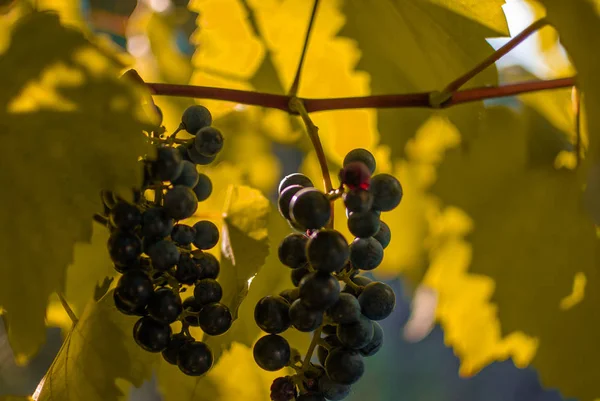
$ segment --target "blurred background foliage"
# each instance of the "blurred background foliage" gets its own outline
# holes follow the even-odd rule
[[[493,297],[496,282],[486,275],[470,273],[471,245],[463,238],[473,230],[473,218],[457,207],[443,205],[432,193],[443,197],[445,185],[455,185],[437,172],[447,150],[478,144],[460,140],[467,130],[476,138],[478,129],[464,127],[475,124],[488,133],[525,132],[540,145],[527,148],[529,163],[573,166],[574,117],[571,108],[571,91],[567,89],[491,101],[446,112],[352,110],[314,114],[332,172],[337,171],[346,152],[360,146],[375,153],[379,172],[394,173],[404,185],[405,197],[397,210],[383,215],[394,236],[376,276],[395,286],[399,301],[395,313],[382,324],[387,339],[381,352],[367,361],[366,375],[355,387],[349,400],[446,401],[555,401],[563,399],[556,390],[542,387],[537,371],[529,366],[539,346],[539,338],[520,331],[506,333],[501,327]],[[124,60],[148,82],[184,83],[281,93],[290,87],[311,8],[306,0],[191,0],[93,0],[36,0],[36,8],[58,10],[62,21],[103,37],[107,45],[119,51]],[[215,166],[206,171],[219,186],[231,182],[253,186],[275,202],[277,185],[282,176],[299,170],[321,183],[315,155],[299,121],[281,112],[216,101],[199,101],[213,111],[216,125],[226,134],[226,145]],[[355,96],[412,89],[381,74],[370,75],[369,59],[358,59],[375,51],[342,35],[352,32],[352,21],[343,14],[351,7],[350,1],[328,0],[322,2],[305,67],[299,96],[316,97]],[[504,83],[572,75],[574,71],[552,28],[545,28],[497,63],[498,76],[490,69],[487,79]],[[37,356],[23,366],[17,366],[5,335],[0,336],[0,395],[31,395],[56,354],[71,323],[57,300],[52,300],[47,312],[48,328],[46,343]],[[267,400],[267,388],[274,375],[256,371],[248,347],[233,345],[205,382],[206,392],[193,400]],[[92,245],[77,245],[74,264],[68,269],[66,294],[74,310],[81,315],[87,303],[113,273],[103,246],[106,240],[103,230],[95,230]],[[173,372],[158,367],[154,378],[139,388],[122,387],[131,400],[189,400],[194,391]],[[259,297],[289,287],[287,273],[272,254],[240,311],[251,336],[260,335],[252,323],[252,307]],[[507,0],[502,9],[507,17],[509,33],[495,26],[484,27],[491,36],[513,36],[545,12],[535,1]],[[28,9],[26,1],[4,1],[0,3],[0,54],[8,45],[8,26]],[[182,111],[194,101],[189,99],[158,96],[154,100],[162,110],[167,131],[177,128]],[[269,237],[274,245],[289,229],[272,212]],[[436,82],[412,82],[414,90],[436,89]],[[349,237],[344,218],[336,219],[336,228]],[[206,218],[219,209],[216,202],[203,208]],[[497,49],[508,38],[490,38],[489,44]],[[304,351],[307,337],[290,339]],[[343,207],[338,207],[335,215],[344,216]],[[389,44],[385,51],[395,52]]]

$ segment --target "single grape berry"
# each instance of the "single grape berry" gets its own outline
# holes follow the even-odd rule
[[[182,224],[178,224],[173,227],[171,234],[171,238],[173,242],[180,246],[187,246],[191,245],[196,236],[196,232],[194,228],[188,225]]]
[[[349,217],[347,222],[349,231],[355,236],[361,238],[367,238],[372,236],[376,234],[380,227],[380,220],[379,216],[375,213],[370,210],[365,212],[354,212],[350,213]]]
[[[351,162],[343,167],[340,171],[339,176],[340,182],[350,189],[352,190],[359,189],[367,190],[370,186],[371,174],[368,168],[364,163],[360,162]]]
[[[359,148],[351,151],[345,156],[343,163],[344,167],[351,163],[356,162],[361,162],[366,165],[372,175],[376,168],[376,162],[374,156],[366,149]]]
[[[131,270],[122,275],[116,286],[115,293],[123,303],[135,310],[145,308],[154,292],[153,284],[147,274],[140,270]]]
[[[385,222],[381,221],[380,222],[380,226],[379,231],[372,237],[375,239],[381,244],[383,249],[385,249],[389,244],[391,240],[391,232],[389,227]]]
[[[208,372],[212,366],[213,362],[213,356],[209,347],[203,342],[194,341],[185,344],[180,348],[177,357],[177,365],[183,373],[189,376],[201,376]]]
[[[192,256],[200,271],[199,275],[199,279],[217,279],[220,272],[220,263],[213,254],[203,252],[200,250],[196,250],[192,252]]]
[[[157,353],[163,351],[168,346],[172,332],[171,328],[168,324],[164,324],[150,317],[143,317],[135,323],[133,330],[133,337],[137,344],[143,349],[149,352]]]
[[[197,265],[193,258],[188,254],[181,254],[175,271],[174,276],[178,282],[184,284],[191,285],[195,283],[200,277],[200,270]]]
[[[352,349],[361,349],[370,343],[374,335],[374,330],[372,322],[363,315],[359,315],[359,319],[353,323],[337,325],[337,336],[342,344],[346,347]]]
[[[348,212],[365,212],[371,210],[373,202],[373,196],[371,192],[360,188],[351,190],[343,195],[344,204]]]
[[[173,185],[181,185],[186,187],[193,188],[198,184],[199,178],[199,173],[197,172],[195,164],[189,161],[185,160],[182,162],[183,166],[181,174],[175,179],[172,182]]]
[[[301,267],[307,264],[306,248],[309,238],[302,234],[293,233],[286,236],[281,243],[278,249],[279,260],[285,265],[293,269]]]
[[[355,296],[356,297],[358,297],[362,291],[363,287],[372,282],[372,280],[367,277],[359,275],[358,275],[351,278],[351,281],[357,286],[359,286],[355,289],[350,286],[346,284],[343,290],[341,291],[344,293],[348,293]]]
[[[182,158],[182,161],[188,161],[193,163],[191,164],[195,164],[191,159],[188,154],[188,149],[189,145],[184,144],[180,144],[182,145],[179,145],[175,148],[180,154]]]
[[[265,296],[255,305],[254,316],[256,324],[264,331],[271,334],[278,334],[288,329],[291,324],[289,313],[290,305],[287,300],[280,296]]]
[[[197,198],[198,202],[201,202],[209,198],[212,192],[213,187],[210,178],[206,175],[202,173],[199,173],[198,178],[197,184],[192,188]]]
[[[349,259],[349,247],[347,242],[343,235],[337,231],[333,230],[321,230],[311,236],[306,247],[306,253],[308,257],[308,261],[314,269],[328,273],[339,272],[345,266]]]
[[[367,238],[358,238],[353,241],[350,246],[350,260],[355,268],[363,270],[372,270],[379,266],[383,259],[384,253],[383,248],[379,242],[372,237]]]
[[[198,207],[198,201],[195,194],[191,188],[182,185],[178,185],[168,190],[164,198],[164,207],[170,217],[176,220],[182,220],[191,217],[196,211]]]
[[[212,116],[209,110],[205,107],[201,105],[192,105],[187,108],[182,115],[181,123],[184,129],[190,134],[195,135],[199,130],[212,124]]]
[[[272,384],[270,388],[270,397],[272,401],[290,401],[294,400],[297,396],[297,391],[296,386],[290,375],[285,377],[280,377],[275,379]]]
[[[358,351],[341,348],[336,348],[331,351],[326,359],[325,368],[330,379],[339,384],[350,385],[358,381],[364,373],[364,362],[362,357]]]
[[[193,227],[196,231],[196,236],[193,243],[196,247],[202,250],[207,250],[212,248],[218,243],[219,237],[219,231],[216,225],[210,221],[205,220],[195,223]]]
[[[186,298],[183,302],[182,306],[184,311],[192,312],[197,314],[201,309],[203,307],[196,302],[195,297],[191,296],[191,297]],[[190,326],[199,327],[198,314],[194,315],[187,315],[184,319]]]
[[[299,286],[301,299],[309,308],[316,309],[323,311],[333,305],[338,300],[340,292],[340,286],[338,280],[330,274],[317,271],[309,274],[302,279]]]
[[[187,149],[187,154],[190,161],[196,164],[201,165],[207,165],[211,163],[215,160],[216,156],[205,156],[200,154],[196,149],[193,143],[190,147],[189,145]]]
[[[287,220],[291,220],[290,211],[290,204],[292,199],[298,192],[305,187],[298,185],[291,185],[283,190],[280,194],[278,200],[278,209],[281,215]]]
[[[291,354],[291,350],[287,340],[280,336],[275,334],[270,334],[259,339],[253,349],[253,355],[256,362],[262,369],[269,371],[276,371],[284,368],[290,359]]]
[[[162,352],[163,359],[170,364],[177,365],[177,359],[178,353],[182,346],[188,343],[193,342],[193,338],[189,337],[182,333],[171,335],[171,339],[166,349],[165,348]]]
[[[308,308],[305,303],[304,304],[300,298],[292,303],[289,310],[289,315],[291,323],[296,329],[302,332],[310,332],[315,330],[322,324],[323,318],[323,312],[318,310]]]
[[[170,235],[174,225],[173,219],[169,216],[164,208],[160,207],[154,207],[146,210],[142,215],[142,233],[143,237],[166,237]]]
[[[310,187],[314,187],[314,185],[310,179],[306,175],[299,173],[294,173],[284,177],[281,181],[278,188],[278,194],[280,195],[284,190],[290,186],[294,185],[298,185],[304,188]]]
[[[342,347],[342,344],[335,333],[332,335],[328,335],[322,339],[328,345],[329,349],[324,346],[320,345],[317,348],[317,356],[320,363],[324,365],[330,349],[331,350],[338,347]]]
[[[126,315],[135,316],[146,316],[147,312],[146,311],[146,305],[139,307],[123,302],[116,291],[113,291],[113,300],[118,311]]]
[[[298,288],[294,288],[292,289],[287,289],[282,291],[279,295],[285,299],[286,300],[287,300],[290,305],[300,297],[299,290]]]
[[[149,301],[148,306],[148,312],[151,317],[160,322],[166,324],[170,324],[177,320],[183,309],[180,297],[174,293],[171,289],[165,288],[160,288],[154,292]]]
[[[124,202],[117,202],[110,211],[109,218],[111,225],[120,230],[127,231],[132,230],[136,227],[141,224],[141,213],[137,206]]]
[[[298,287],[301,281],[306,275],[310,273],[308,266],[304,266],[296,269],[293,269],[291,273],[291,280],[294,286]]]
[[[401,184],[394,176],[387,174],[379,174],[372,177],[370,189],[374,196],[373,209],[381,211],[388,211],[392,210],[399,205],[403,195],[403,190]]]
[[[355,322],[359,320],[361,313],[361,307],[356,297],[351,294],[345,293],[340,293],[339,299],[326,311],[327,316],[336,324],[346,324]]]
[[[331,207],[330,202],[325,194],[314,188],[304,188],[294,195],[290,204],[290,216],[293,222],[305,229],[319,229],[325,226],[330,219],[331,215]]]
[[[221,285],[217,281],[213,279],[202,279],[196,283],[194,290],[194,296],[196,303],[203,306],[211,303],[215,303],[220,301],[222,297],[223,293]]]
[[[231,327],[233,319],[232,315],[229,309],[226,305],[219,303],[212,303],[207,305],[203,306],[198,317],[200,328],[208,335],[215,336],[223,334]]]
[[[318,381],[318,385],[319,391],[327,400],[334,401],[338,401],[343,399],[347,397],[350,393],[351,389],[350,385],[341,384],[337,383],[332,380],[325,374],[320,377]]]
[[[157,270],[163,271],[175,266],[179,262],[180,254],[178,247],[172,242],[167,240],[160,240],[149,247],[147,253],[152,262],[152,266]]]
[[[366,357],[371,356],[377,353],[381,348],[383,344],[383,334],[384,336],[383,330],[377,322],[373,321],[374,334],[372,340],[364,347],[359,350],[362,356]]]
[[[181,174],[183,167],[181,155],[177,149],[167,146],[161,146],[157,148],[157,158],[151,162],[151,174],[156,180],[163,181],[171,181],[177,178]]]
[[[108,248],[109,254],[113,262],[118,265],[125,266],[136,263],[142,251],[142,244],[140,239],[135,234],[121,231],[116,231],[109,237],[108,244]]]
[[[326,374],[325,369],[321,366],[310,363],[310,369],[304,372],[304,378],[303,383],[307,392],[318,392],[318,380],[322,375]]]
[[[214,157],[222,150],[223,146],[224,139],[221,132],[216,128],[208,126],[200,129],[196,134],[194,142],[194,146],[197,152],[202,155],[206,157]]]
[[[373,282],[367,285],[366,285],[359,297],[358,300],[361,306],[362,314],[372,320],[382,320],[389,316],[395,307],[395,295],[392,288],[387,284],[380,282]]]

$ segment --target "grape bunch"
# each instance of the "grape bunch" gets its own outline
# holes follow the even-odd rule
[[[382,262],[384,251],[391,239],[390,229],[380,218],[382,212],[390,211],[399,205],[403,192],[399,180],[388,174],[373,175],[376,165],[373,155],[365,149],[355,149],[348,153],[339,174],[341,187],[328,193],[320,192],[306,175],[297,173],[286,176],[279,185],[279,211],[295,231],[284,238],[279,247],[278,254],[280,261],[291,270],[291,278],[294,288],[285,290],[278,295],[267,295],[257,303],[254,313],[256,324],[267,334],[259,339],[253,349],[254,359],[263,370],[276,371],[288,366],[295,370],[295,375],[277,378],[271,386],[271,399],[275,401],[310,401],[341,400],[349,394],[352,384],[358,381],[364,373],[364,358],[377,354],[383,343],[383,331],[378,322],[391,314],[396,304],[395,294],[388,284],[372,280],[358,273],[375,269]],[[293,349],[281,334],[292,327],[302,332],[312,332],[318,363],[311,362],[313,346],[303,360],[299,352]],[[332,216],[332,202],[342,198],[347,211],[347,225],[355,239],[349,244],[341,233],[328,227]]]
[[[223,291],[217,279],[220,271],[219,261],[206,251],[214,247],[220,238],[217,226],[209,221],[200,221],[192,226],[178,222],[193,216],[200,202],[206,200],[212,192],[212,184],[208,176],[197,171],[196,164],[205,165],[213,161],[223,145],[223,137],[220,131],[213,127],[211,114],[204,106],[195,105],[185,109],[180,128],[168,138],[152,133],[149,139],[158,146],[156,159],[144,158],[144,181],[140,188],[134,190],[134,202],[128,202],[109,192],[103,192],[105,211],[104,219],[111,232],[107,248],[116,270],[121,274],[114,292],[114,302],[119,312],[140,317],[133,327],[133,339],[144,350],[161,354],[169,364],[177,365],[182,372],[191,376],[201,376],[211,368],[213,361],[212,352],[206,344],[195,340],[188,330],[190,326],[200,327],[207,335],[215,336],[225,333],[231,326],[232,316],[228,307],[220,303]],[[183,128],[194,137],[188,140],[175,139],[175,135]],[[171,325],[177,321],[181,322],[181,331],[174,334]],[[181,294],[187,290],[193,290],[193,295],[182,301]]]

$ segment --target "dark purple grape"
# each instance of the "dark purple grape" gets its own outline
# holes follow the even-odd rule
[[[141,241],[135,234],[121,231],[116,231],[109,237],[108,244],[108,249],[110,257],[115,264],[122,266],[126,266],[137,263],[137,261],[142,252],[142,246]]]
[[[340,171],[339,176],[340,182],[352,190],[359,189],[367,190],[370,186],[371,174],[368,167],[364,163],[356,161],[346,164]]]
[[[289,310],[289,315],[292,325],[298,330],[302,332],[310,332],[315,330],[322,324],[323,318],[323,312],[318,310],[310,309],[303,303],[300,298],[292,303]]]
[[[374,330],[372,322],[364,316],[360,315],[358,320],[355,322],[347,324],[340,324],[337,328],[337,337],[344,346],[351,349],[360,349],[368,345],[374,336]]]
[[[264,331],[271,334],[278,334],[288,329],[291,324],[289,314],[290,305],[287,300],[280,296],[265,296],[255,305],[254,315],[255,321],[260,328]]]
[[[330,274],[321,272],[313,272],[304,277],[300,283],[299,287],[300,291],[300,298],[309,308],[316,309],[323,311],[330,307],[338,300],[340,292],[340,286],[338,280]]]
[[[322,230],[312,235],[306,246],[306,253],[309,262],[314,269],[328,273],[339,272],[345,266],[349,259],[349,249],[347,241],[342,234],[334,230]]]
[[[339,299],[326,312],[327,316],[336,324],[346,324],[355,322],[359,320],[361,313],[361,307],[357,299],[354,295],[346,293],[340,293]]]
[[[196,283],[194,290],[194,297],[198,305],[205,305],[218,302],[221,300],[223,293],[221,285],[217,281],[213,279],[202,279]]]
[[[379,266],[383,259],[384,253],[382,245],[377,240],[372,237],[367,238],[358,238],[354,240],[350,246],[350,260],[354,268],[364,270],[372,270]]]
[[[364,347],[359,350],[360,354],[366,357],[371,356],[377,353],[381,348],[383,344],[383,337],[384,335],[383,330],[377,322],[373,321],[372,323],[374,328],[374,334],[372,340]]]
[[[175,271],[174,276],[180,283],[189,285],[193,284],[200,279],[200,270],[198,266],[192,257],[188,254],[181,254]]]
[[[308,266],[304,266],[296,269],[293,269],[291,273],[291,280],[294,286],[297,287],[299,286],[300,282],[306,275],[310,273]]]
[[[272,384],[270,388],[270,397],[272,401],[291,401],[295,399],[298,395],[297,391],[296,386],[290,375],[285,377],[280,377],[275,379]]]
[[[278,209],[281,215],[287,220],[291,220],[290,213],[290,204],[292,199],[298,192],[305,187],[298,185],[291,185],[283,190],[280,194],[278,200]]]
[[[115,204],[110,211],[109,218],[111,225],[120,230],[127,231],[132,230],[141,224],[141,213],[137,206],[121,201]]]
[[[223,334],[231,327],[233,319],[230,311],[228,307],[220,303],[213,303],[203,306],[198,317],[200,328],[208,335],[215,336]]]
[[[373,237],[375,239],[381,244],[383,249],[385,249],[389,244],[391,240],[391,232],[389,227],[385,222],[381,221],[380,222],[380,227],[378,231]]]
[[[203,173],[199,173],[198,180],[197,184],[192,188],[199,202],[201,202],[209,198],[212,193],[213,186],[211,181],[209,177]]]
[[[170,289],[166,288],[160,288],[154,292],[148,304],[148,314],[156,320],[165,324],[169,324],[174,322],[177,320],[183,309],[180,297]]]
[[[305,188],[308,187],[314,187],[314,185],[310,179],[306,175],[299,173],[295,173],[288,175],[282,179],[279,185],[278,190],[279,196],[287,188],[293,185],[298,185]]]
[[[160,207],[154,207],[146,210],[142,215],[142,233],[143,237],[166,237],[170,235],[175,221],[169,216],[164,208]]]
[[[169,343],[172,331],[170,325],[159,322],[151,317],[143,317],[137,321],[133,328],[133,336],[137,344],[145,350],[149,352],[157,353],[166,349]]]
[[[131,310],[139,310],[145,308],[154,292],[153,284],[147,274],[140,270],[132,270],[125,273],[118,281],[115,291],[115,295],[119,298],[121,302],[129,306]]]
[[[181,185],[177,185],[167,191],[164,198],[164,207],[170,217],[176,220],[182,220],[191,217],[196,211],[198,207],[198,201],[193,190],[188,187]]]
[[[172,335],[168,347],[162,351],[163,359],[170,364],[177,365],[177,359],[178,353],[182,346],[186,344],[195,341],[191,338],[182,333]]]
[[[373,196],[371,192],[363,189],[354,189],[344,194],[343,198],[345,206],[348,212],[365,212],[370,211],[373,203]]]
[[[358,351],[341,348],[337,348],[330,351],[326,360],[325,367],[327,374],[332,381],[339,384],[350,385],[358,381],[364,373],[364,362],[362,357]]]
[[[220,264],[214,255],[200,250],[196,250],[192,252],[193,258],[200,270],[200,274],[199,279],[216,279],[220,272]]]
[[[285,265],[293,269],[301,267],[307,264],[306,248],[309,238],[302,234],[293,233],[286,236],[281,243],[278,249],[278,255],[281,262]]]
[[[287,289],[282,291],[279,295],[282,297],[286,300],[287,300],[290,305],[296,300],[300,298],[299,290],[298,288],[295,288],[291,289]]]
[[[184,344],[180,349],[177,355],[177,364],[180,370],[185,374],[189,376],[201,376],[208,372],[212,366],[213,362],[213,356],[209,347],[203,342],[194,341]]]
[[[345,157],[343,161],[343,166],[347,166],[349,164],[353,162],[361,162],[365,164],[369,170],[372,175],[376,168],[376,161],[374,157],[367,149],[358,148],[349,152]]]
[[[194,228],[188,225],[184,224],[178,224],[173,227],[171,234],[171,238],[177,245],[182,246],[187,246],[191,245],[196,236],[196,232]]]
[[[180,252],[176,245],[172,242],[167,240],[161,240],[150,246],[147,253],[151,260],[153,267],[157,270],[164,271],[174,267],[178,263],[180,256]]]
[[[403,194],[403,190],[401,184],[394,176],[387,174],[379,174],[372,177],[370,189],[374,196],[373,209],[381,211],[388,211],[392,210],[400,204]]]
[[[291,350],[287,340],[280,336],[275,334],[270,334],[259,339],[257,343],[254,345],[253,352],[254,358],[257,364],[263,369],[269,371],[276,371],[285,367],[290,360]]]
[[[326,195],[320,191],[314,188],[304,188],[294,195],[290,204],[290,214],[291,220],[299,226],[305,229],[319,229],[325,226],[331,218],[331,207],[330,202]]]
[[[181,185],[190,188],[194,188],[198,184],[199,178],[199,173],[197,172],[195,164],[186,160],[182,160],[183,168],[181,174],[174,180],[172,182],[173,185],[177,186]]]
[[[217,155],[223,148],[224,140],[222,133],[216,128],[208,126],[210,127],[204,127],[197,131],[195,137],[194,146],[197,152],[201,155],[207,157],[213,157]]]
[[[354,212],[350,213],[347,222],[349,231],[355,236],[361,238],[367,238],[372,236],[376,234],[380,227],[380,217],[375,213],[369,210],[364,212]]]
[[[183,128],[190,134],[195,135],[199,130],[212,124],[212,116],[209,110],[205,107],[201,105],[192,105],[187,108],[182,115],[181,123]]]
[[[358,298],[362,310],[362,314],[372,320],[382,320],[389,316],[395,307],[395,295],[392,288],[387,284],[380,282],[372,282],[365,287]]]
[[[219,231],[216,225],[210,221],[205,220],[195,223],[193,227],[196,231],[196,236],[194,241],[194,245],[199,249],[203,250],[207,250],[212,248],[218,243],[219,237]]]
[[[180,175],[183,168],[182,159],[181,155],[177,149],[167,146],[159,146],[157,149],[157,158],[151,162],[151,173],[154,178],[159,181],[171,181],[175,179]]]

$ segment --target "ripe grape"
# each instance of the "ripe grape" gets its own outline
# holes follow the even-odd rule
[[[314,188],[304,188],[294,195],[290,204],[290,217],[296,224],[305,229],[319,229],[327,224],[331,216],[331,207],[329,199],[325,195],[325,194]]]
[[[278,209],[281,215],[287,220],[291,220],[290,211],[290,204],[292,199],[298,192],[305,187],[298,185],[291,185],[284,189],[280,194],[278,200]]]
[[[206,278],[208,279],[203,279],[197,282],[194,289],[194,297],[197,304],[203,306],[211,303],[215,303],[220,301],[222,297],[223,293],[221,285],[215,280]]]
[[[178,224],[173,227],[171,234],[171,238],[177,245],[182,246],[187,246],[191,245],[196,236],[196,232],[194,228],[188,225],[182,224]]]
[[[288,175],[282,179],[279,185],[278,190],[278,194],[281,195],[284,190],[290,186],[295,185],[299,185],[305,188],[310,187],[314,187],[314,185],[310,179],[306,175],[299,173],[295,173]]]
[[[210,221],[205,220],[195,223],[193,227],[196,231],[196,236],[193,243],[196,247],[202,250],[207,250],[212,248],[218,243],[219,237],[219,231],[216,225]]]
[[[351,278],[351,281],[361,288],[358,290],[353,289],[350,285],[345,285],[344,289],[341,291],[344,293],[348,293],[353,295],[356,297],[358,297],[362,291],[362,288],[371,282],[373,281],[367,277],[359,275],[356,276]]]
[[[169,217],[165,209],[161,207],[153,207],[146,210],[142,215],[142,233],[143,237],[165,237],[169,236],[173,228],[174,223],[173,219]]]
[[[149,352],[157,353],[163,351],[168,346],[172,331],[170,326],[159,322],[151,317],[143,317],[134,324],[133,333],[134,339],[140,347]]]
[[[290,376],[280,377],[275,379],[272,384],[270,388],[270,397],[272,401],[290,401],[294,400],[297,396],[297,391],[296,386],[294,382]]]
[[[332,401],[338,401],[343,399],[347,397],[351,390],[351,385],[340,384],[333,381],[325,374],[320,377],[318,383],[319,392],[321,392],[326,399]]]
[[[178,282],[189,285],[194,284],[200,277],[200,270],[198,266],[192,257],[188,254],[181,254],[175,271],[174,276]]]
[[[374,335],[370,342],[364,347],[359,350],[362,355],[366,357],[371,356],[377,353],[381,348],[383,344],[383,337],[384,335],[383,330],[377,322],[373,321]]]
[[[192,252],[192,254],[194,260],[198,266],[200,271],[199,279],[216,279],[220,272],[220,263],[213,254],[203,252],[200,250],[196,250]]]
[[[371,210],[373,202],[373,196],[371,192],[363,189],[354,189],[343,194],[344,204],[348,212],[365,212]]]
[[[140,307],[136,307],[129,304],[124,303],[121,299],[115,290],[113,293],[113,298],[116,308],[122,313],[126,315],[139,316],[146,316],[146,304]]]
[[[389,244],[391,240],[391,232],[389,227],[385,222],[381,221],[380,222],[380,226],[379,231],[372,237],[375,239],[381,244],[383,249],[385,249]]]
[[[287,300],[290,305],[296,300],[300,297],[299,290],[298,288],[295,288],[291,289],[287,289],[282,291],[279,295],[285,299],[286,300]]]
[[[215,160],[216,156],[205,156],[199,153],[198,152],[193,144],[190,146],[188,146],[187,151],[188,158],[194,163],[200,165],[207,165],[211,163]]]
[[[291,324],[289,313],[290,305],[287,300],[280,296],[265,296],[256,305],[254,312],[254,317],[257,324],[264,332],[272,334],[278,334],[288,329]]]
[[[372,236],[376,234],[380,227],[380,220],[379,216],[371,211],[367,211],[365,212],[354,212],[350,213],[349,217],[347,222],[349,231],[355,236],[361,238],[367,238]]]
[[[309,308],[300,298],[292,303],[289,310],[289,314],[292,325],[298,330],[302,332],[310,332],[315,330],[322,324],[323,318],[323,312]]]
[[[189,145],[183,144],[181,144],[175,148],[179,153],[181,155],[182,161],[187,161],[194,163],[189,156],[188,151],[188,149]]]
[[[341,348],[336,348],[331,351],[326,359],[325,368],[330,379],[337,383],[341,384],[350,385],[358,381],[364,373],[364,362],[362,357],[358,351]]]
[[[285,265],[294,269],[304,266],[307,262],[306,251],[306,246],[309,238],[302,234],[292,233],[285,237],[278,248],[278,252],[279,260]]]
[[[166,240],[160,240],[149,247],[147,253],[152,262],[152,266],[157,270],[165,271],[175,266],[178,262],[181,255],[178,248],[173,242]]]
[[[198,201],[193,190],[188,187],[180,185],[176,185],[176,186],[168,190],[164,198],[164,207],[170,217],[174,218],[176,220],[182,220],[191,217],[196,211],[198,207]]]
[[[198,178],[198,183],[192,188],[199,202],[201,202],[209,198],[212,192],[213,186],[212,188],[212,183],[209,177],[203,173],[199,173]]]
[[[308,267],[309,266],[303,266],[292,270],[291,275],[291,280],[294,286],[298,287],[301,281],[310,271]]]
[[[157,148],[157,158],[151,162],[151,175],[160,181],[171,181],[177,178],[181,173],[183,168],[182,159],[180,152],[174,148],[167,146],[161,146]]]
[[[142,251],[142,245],[140,239],[135,234],[121,231],[116,231],[109,237],[108,244],[109,255],[114,263],[118,265],[125,266],[136,263]]]
[[[312,236],[308,242],[306,249],[308,260],[314,269],[328,273],[339,272],[345,266],[349,259],[349,249],[348,244],[343,235],[334,230],[321,230]]]
[[[390,211],[399,205],[403,195],[403,190],[401,184],[394,176],[387,174],[379,174],[372,177],[371,184],[371,190],[374,196],[373,209],[381,211]]]
[[[195,297],[192,296],[187,298],[183,301],[182,307],[184,311],[192,312],[194,313],[198,313],[202,307],[202,305],[200,305],[196,302]],[[198,315],[189,315],[184,318],[185,322],[192,326],[197,327],[199,326]]]
[[[349,164],[353,162],[361,162],[366,165],[372,175],[376,168],[376,161],[374,157],[367,149],[358,148],[349,152],[345,157],[343,161],[343,166],[347,166]]]
[[[280,336],[275,334],[271,334],[260,338],[254,346],[253,351],[253,355],[256,362],[262,369],[269,371],[276,371],[284,368],[290,359],[291,354],[291,350],[287,340]]]
[[[177,320],[183,309],[180,297],[174,293],[170,288],[160,288],[154,292],[149,301],[148,308],[149,315],[159,322],[166,324],[170,324]]]
[[[117,202],[110,211],[109,217],[111,225],[121,230],[126,231],[131,230],[141,224],[141,213],[137,206],[124,202]]]
[[[351,190],[360,189],[366,190],[369,189],[371,177],[371,174],[368,168],[364,163],[360,162],[351,162],[346,164],[340,172],[339,175],[340,182],[345,185]]]
[[[355,268],[363,270],[372,270],[379,266],[383,259],[384,251],[380,243],[372,237],[367,238],[358,238],[354,240],[350,246],[350,261]]]
[[[326,311],[327,316],[336,324],[346,324],[358,321],[361,314],[361,307],[356,297],[351,294],[345,293],[340,293],[339,300]]]
[[[309,274],[302,279],[299,286],[301,299],[309,308],[321,310],[323,311],[331,306],[338,300],[340,292],[340,286],[338,280],[330,274],[317,271]]]
[[[201,376],[208,372],[212,366],[213,362],[213,356],[211,350],[205,343],[194,341],[185,344],[181,347],[177,355],[177,364],[180,370],[185,374],[189,376]]]
[[[367,318],[365,316],[359,315],[359,319],[353,323],[337,325],[337,336],[342,344],[346,347],[352,349],[361,349],[370,343],[374,335],[374,330],[372,322]]]
[[[213,157],[217,155],[221,150],[223,146],[224,139],[221,132],[217,129],[209,126],[210,127],[205,127],[197,131],[194,143],[194,147],[199,154],[206,157]]]
[[[199,178],[199,173],[197,172],[195,164],[189,161],[185,160],[182,162],[183,166],[181,174],[174,180],[172,182],[173,185],[181,185],[186,187],[193,188],[198,184]]]
[[[330,348],[320,345],[317,348],[317,356],[320,363],[324,365],[329,352],[329,350],[342,346],[342,344],[335,333],[332,335],[328,335],[322,339]]]
[[[198,317],[200,327],[207,335],[216,336],[225,333],[231,326],[233,320],[232,315],[229,309],[226,305],[219,303],[212,303],[207,305],[203,306]]]
[[[154,291],[152,282],[145,272],[138,270],[131,270],[122,275],[117,284],[115,291],[115,295],[119,298],[121,302],[128,306],[132,310],[136,310],[145,308],[149,301]]]
[[[192,105],[187,108],[184,112],[182,116],[181,123],[186,131],[194,136],[199,130],[212,124],[212,116],[209,110],[205,107],[201,105]]]
[[[192,338],[187,336],[182,333],[171,335],[171,339],[166,349],[165,348],[162,352],[163,359],[170,364],[177,365],[177,359],[178,353],[183,345],[194,341]]]
[[[382,320],[389,316],[395,307],[395,295],[392,288],[387,284],[380,282],[373,282],[367,285],[366,285],[359,297],[358,300],[361,306],[362,314],[372,320]]]

